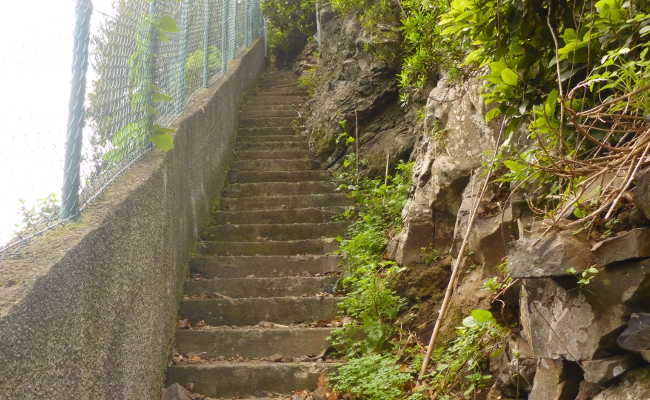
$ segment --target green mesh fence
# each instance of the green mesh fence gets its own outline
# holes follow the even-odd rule
[[[230,61],[236,57],[264,32],[259,0],[116,0],[110,13],[93,10],[91,0],[77,0],[73,74],[61,214],[59,220],[41,221],[44,226],[75,217],[118,176],[155,146],[164,149],[173,146],[170,125],[183,111],[195,90],[208,86],[225,72]],[[94,28],[89,28],[92,19]]]

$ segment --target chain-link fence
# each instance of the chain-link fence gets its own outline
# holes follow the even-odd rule
[[[75,217],[120,174],[155,146],[165,151],[173,147],[173,133],[168,127],[183,111],[192,93],[208,85],[226,71],[228,64],[265,31],[259,0],[114,0],[111,15],[94,11],[90,0],[77,0],[73,71],[61,212],[49,221],[39,220],[31,227],[32,231]],[[5,249],[29,235],[22,234]],[[93,28],[92,20],[101,22]]]

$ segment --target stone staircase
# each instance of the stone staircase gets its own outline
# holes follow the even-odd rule
[[[296,107],[304,98],[293,74],[286,72],[267,73],[241,109],[236,157],[221,199],[221,210],[214,215],[214,224],[203,232],[200,250],[191,263],[192,278],[186,282],[185,297],[180,307],[180,321],[176,336],[174,364],[168,368],[167,383],[191,386],[195,392],[214,398],[288,397],[293,391],[315,388],[320,375],[334,365],[323,357],[331,327],[327,322],[336,316],[336,299],[331,293],[338,276],[338,257],[330,253],[337,247],[333,237],[345,233],[345,223],[333,221],[350,203],[344,194],[337,193],[328,173],[318,169],[318,164],[310,158],[306,139],[292,127],[297,116]]]

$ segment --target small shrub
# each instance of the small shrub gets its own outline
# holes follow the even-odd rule
[[[353,396],[371,400],[395,400],[404,396],[406,383],[413,379],[409,367],[403,368],[398,362],[397,357],[390,355],[373,353],[358,358],[352,359],[347,362],[337,370],[336,374],[331,377],[330,381],[334,390],[339,392],[352,394]]]
[[[59,218],[60,212],[60,203],[56,195],[53,193],[43,198],[38,199],[35,207],[28,208],[24,199],[20,200],[21,205],[19,210],[22,220],[16,227],[15,237],[19,239],[24,238],[37,233],[45,229]]]

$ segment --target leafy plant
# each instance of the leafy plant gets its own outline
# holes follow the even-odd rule
[[[488,290],[494,294],[498,294],[499,293],[513,284],[514,280],[509,274],[507,269],[508,262],[506,258],[504,261],[499,264],[496,268],[498,273],[497,275],[486,280],[483,285],[483,289]]]
[[[335,374],[329,378],[335,391],[351,394],[356,397],[372,400],[395,400],[403,397],[406,383],[412,379],[411,371],[407,366],[399,364],[397,357],[387,354],[372,353],[361,357],[351,359],[340,367]]]
[[[501,342],[507,331],[498,324],[492,313],[486,310],[476,309],[471,312],[469,316],[464,319],[461,326],[456,329],[456,336],[446,346],[436,349],[432,358],[436,367],[425,376],[426,389],[430,398],[445,400],[460,398],[454,393],[462,393],[465,398],[471,398],[477,392],[486,387],[492,377],[486,373],[488,357],[497,353],[501,348]]]
[[[33,207],[28,207],[24,199],[19,199],[20,205],[19,213],[22,219],[20,223],[16,225],[15,237],[19,239],[24,238],[37,233],[45,229],[51,224],[58,219],[60,212],[60,203],[56,194],[52,193],[45,197],[37,200],[37,204]]]
[[[154,104],[171,101],[171,97],[163,92],[154,82],[153,71],[156,43],[170,40],[169,33],[179,32],[175,19],[168,15],[158,16],[146,14],[138,26],[135,42],[135,48],[128,60],[129,72],[129,104],[131,113],[140,116],[140,119],[130,123],[122,128],[111,137],[111,141],[113,148],[104,154],[104,160],[112,162],[119,162],[125,159],[131,149],[143,148],[147,143],[152,142],[159,150],[168,151],[174,148],[173,129],[165,128],[154,122],[157,113]]]
[[[410,185],[410,164],[399,164],[396,174],[385,178],[365,178],[357,180],[354,160],[347,159],[338,178],[352,183],[341,184],[340,189],[349,190],[348,195],[356,201],[357,209],[346,212],[345,216],[353,220],[348,230],[347,238],[339,238],[340,244],[339,252],[344,256],[347,273],[341,284],[349,292],[339,305],[342,314],[351,318],[351,323],[336,331],[333,335],[334,343],[351,356],[364,354],[385,348],[395,332],[394,322],[406,301],[395,294],[388,284],[400,272],[399,267],[393,262],[382,260],[382,254],[387,243],[387,232],[399,226],[401,222],[400,216]],[[350,138],[344,134],[340,139],[347,142]]]
[[[285,65],[289,59],[300,51],[307,38],[313,35],[316,31],[316,15],[315,0],[308,0],[304,1],[296,0],[267,0],[262,3],[262,10],[268,21],[268,34],[269,48],[279,65]]]
[[[579,273],[575,268],[570,268],[565,271],[571,274],[577,278],[577,282],[580,288],[584,288],[590,284],[596,277],[600,271],[596,267],[594,264],[583,271]]]
[[[192,92],[199,87],[202,80],[204,65],[204,49],[197,49],[188,56],[185,67],[188,94]],[[208,46],[208,73],[210,77],[215,73],[220,70],[222,61],[221,50],[215,46]]]
[[[299,85],[304,88],[308,90],[312,95],[317,85],[317,81],[318,67],[314,66],[307,69],[300,77],[298,81]]]

